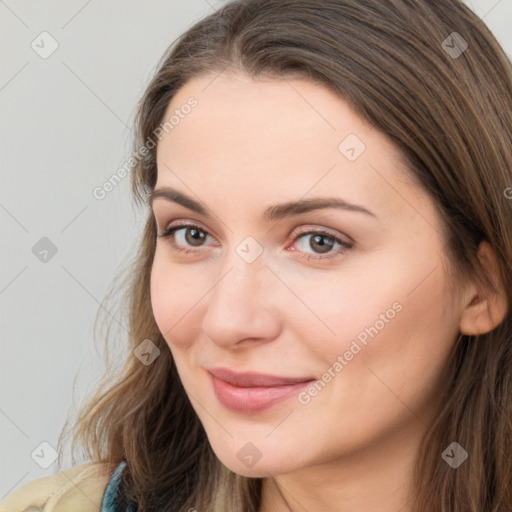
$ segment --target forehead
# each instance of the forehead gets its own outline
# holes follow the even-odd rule
[[[165,116],[166,120],[192,96],[197,99],[197,106],[174,127],[168,142],[179,144],[182,135],[190,140],[191,132],[196,135],[197,150],[204,148],[212,151],[220,144],[232,141],[243,145],[230,148],[231,152],[241,153],[243,149],[252,151],[252,157],[268,148],[282,147],[294,151],[296,155],[309,154],[321,145],[322,152],[328,148],[337,155],[340,138],[349,133],[353,133],[366,140],[373,129],[349,107],[347,103],[338,95],[319,84],[302,79],[253,79],[241,74],[195,77],[177,91],[169,105]],[[305,147],[303,141],[315,142]],[[286,159],[293,156],[291,151],[286,154]]]
[[[181,112],[178,123],[162,137],[157,149],[158,185],[180,186],[185,181],[188,188],[202,191],[205,198],[215,191],[218,202],[228,194],[233,203],[236,198],[268,203],[286,199],[333,194],[353,202],[372,203],[372,211],[404,207],[396,190],[407,185],[400,179],[409,173],[399,159],[399,154],[393,142],[355,113],[344,99],[320,84],[302,79],[253,79],[241,74],[222,74],[194,77],[176,93],[168,107],[164,121]],[[192,96],[198,104],[192,109],[181,109]]]

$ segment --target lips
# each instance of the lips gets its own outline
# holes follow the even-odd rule
[[[313,377],[284,377],[251,372],[237,373],[224,368],[211,368],[209,372],[214,392],[219,402],[227,408],[237,412],[248,413],[258,412],[271,407],[296,395],[314,379]]]
[[[231,385],[239,387],[272,387],[290,385],[314,380],[314,377],[283,377],[257,373],[253,372],[249,372],[237,373],[225,368],[212,368],[209,371],[213,376]]]

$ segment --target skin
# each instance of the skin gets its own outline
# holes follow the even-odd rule
[[[179,90],[169,105],[166,119],[193,95],[199,104],[159,141],[157,156],[158,180],[155,188],[170,186],[192,197],[210,211],[211,219],[159,197],[153,205],[158,234],[179,221],[193,223],[208,236],[197,246],[187,228],[175,233],[175,244],[194,252],[185,255],[172,247],[171,239],[158,238],[151,278],[151,299],[155,319],[175,359],[181,380],[217,456],[230,470],[250,477],[264,477],[262,512],[317,510],[353,512],[373,510],[407,512],[413,466],[421,437],[435,416],[436,399],[443,384],[443,366],[460,332],[484,332],[503,317],[506,306],[472,282],[452,284],[441,232],[441,219],[430,196],[407,180],[408,174],[393,143],[356,114],[343,99],[318,84],[302,79],[266,80],[228,73],[194,78]],[[263,412],[249,414],[228,410],[216,398],[206,369],[213,366],[292,377],[312,376],[319,380],[329,370],[336,375],[305,405],[295,396]],[[340,209],[319,210],[276,221],[262,219],[265,208],[280,202],[333,195],[371,210],[377,217]],[[354,339],[398,303],[401,308],[338,373],[332,370],[334,362],[349,349]],[[299,227],[326,231],[354,244],[350,249],[335,245],[324,254],[312,235],[297,233]],[[355,161],[349,161],[337,148],[348,134],[355,134],[367,147]],[[250,235],[264,251],[250,264],[235,250]],[[236,455],[250,441],[263,455],[250,469]],[[492,260],[493,254],[484,243],[481,257]],[[338,252],[336,258],[308,260],[308,256],[326,256]]]

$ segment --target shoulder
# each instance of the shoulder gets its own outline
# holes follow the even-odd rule
[[[0,512],[96,512],[101,511],[102,499],[111,476],[108,471],[107,464],[89,462],[60,472],[50,476],[31,481],[17,489],[6,498],[0,505]]]

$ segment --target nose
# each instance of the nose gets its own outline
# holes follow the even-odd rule
[[[282,322],[282,307],[284,303],[283,285],[276,276],[265,264],[262,255],[252,263],[247,263],[235,253],[223,267],[216,283],[205,299],[207,304],[206,312],[203,318],[203,331],[217,346],[227,349],[245,347],[249,343],[270,341],[278,337]]]

